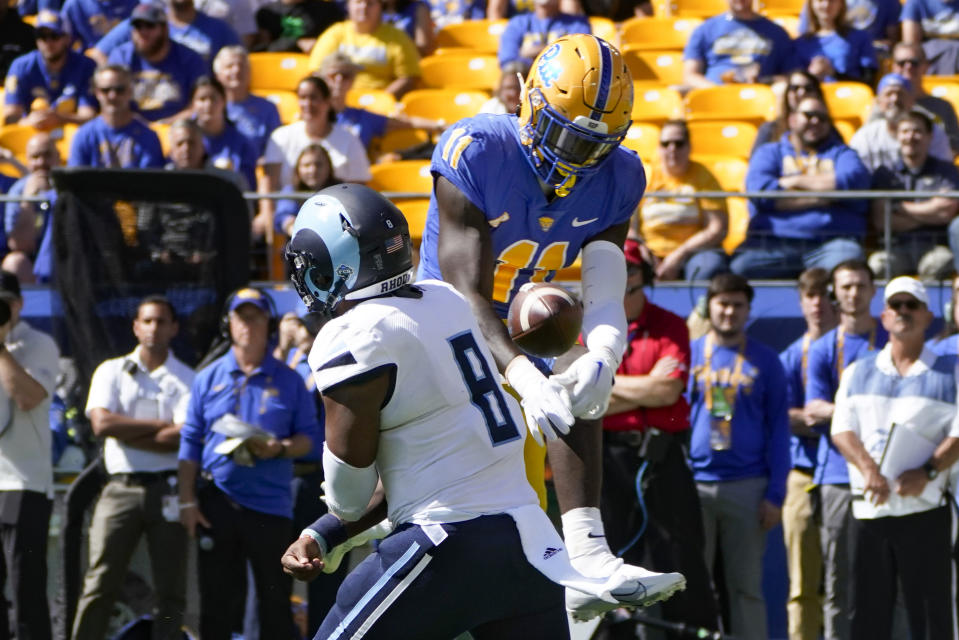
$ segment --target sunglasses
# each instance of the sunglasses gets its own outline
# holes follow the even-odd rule
[[[915,299],[905,299],[901,300],[891,301],[887,302],[887,306],[891,309],[898,312],[904,307],[912,312],[920,309],[922,303]]]
[[[806,119],[811,121],[815,120],[824,121],[828,121],[829,117],[828,113],[821,111],[800,111],[799,113]]]
[[[788,91],[797,91],[801,90],[809,92],[813,89],[813,84],[790,84],[786,86]]]
[[[133,28],[139,31],[144,30],[151,30],[159,27],[160,23],[149,22],[143,21],[136,21],[132,23]]]
[[[129,89],[127,85],[112,85],[114,86],[96,87],[96,91],[105,94],[115,93],[120,94],[125,92]]]
[[[669,140],[661,140],[658,145],[662,148],[674,147],[677,148],[682,148],[686,146],[688,142],[686,140],[678,139],[673,139]]]
[[[36,38],[39,40],[57,40],[61,38],[63,34],[50,30],[43,29],[36,32]]]
[[[923,60],[915,58],[907,58],[903,59],[894,60],[894,65],[898,66],[903,67],[907,65],[920,66],[923,62]]]

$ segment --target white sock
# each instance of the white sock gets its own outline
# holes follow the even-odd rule
[[[612,555],[607,542],[599,509],[594,507],[582,507],[569,510],[561,516],[563,534],[572,565],[578,571],[589,578],[605,578],[613,574],[625,561]]]

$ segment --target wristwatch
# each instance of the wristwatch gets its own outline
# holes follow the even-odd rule
[[[926,474],[928,480],[932,481],[936,479],[939,474],[939,472],[934,466],[931,462],[926,462],[922,467]]]

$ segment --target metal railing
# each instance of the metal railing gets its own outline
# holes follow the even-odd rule
[[[892,231],[890,225],[894,200],[907,200],[928,199],[934,197],[959,198],[959,191],[929,192],[873,190],[860,190],[858,191],[698,191],[693,193],[665,192],[655,191],[646,193],[643,197],[670,198],[725,199],[730,198],[767,199],[820,198],[832,200],[883,200],[884,221],[883,228],[883,246],[889,248],[892,244]],[[244,192],[243,196],[246,200],[275,199],[305,199],[311,196],[313,192],[275,192],[263,194],[255,192]],[[393,200],[421,199],[430,197],[430,193],[414,192],[395,192],[383,191],[383,195]],[[26,197],[0,194],[0,204],[8,202],[46,202],[46,198],[39,196]],[[885,278],[891,277],[891,262],[887,260]]]

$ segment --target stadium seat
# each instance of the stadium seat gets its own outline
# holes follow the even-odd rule
[[[298,100],[296,93],[292,91],[274,90],[257,90],[250,92],[266,99],[276,106],[282,123],[289,124],[297,120],[299,117],[300,112]]]
[[[499,40],[507,20],[484,20],[470,20],[445,26],[438,32],[436,44],[438,48],[456,47],[469,49],[479,53],[496,54],[499,46]]]
[[[590,16],[589,18],[592,34],[604,39],[615,46],[619,47],[619,35],[615,23],[611,20],[607,18],[596,16]]]
[[[67,123],[62,127],[60,135],[56,141],[56,145],[60,154],[63,164],[65,164],[69,156],[70,147],[74,135],[79,127],[79,125],[72,123]]]
[[[424,85],[429,88],[441,88],[463,90],[477,89],[491,91],[497,86],[501,74],[497,58],[493,55],[474,55],[449,54],[428,56],[421,59],[420,66]]]
[[[430,136],[427,131],[413,128],[390,131],[378,138],[374,138],[371,144],[371,157],[376,157],[382,154],[395,152],[399,151],[430,142]]]
[[[432,189],[433,179],[430,170],[430,160],[403,160],[399,161],[372,165],[371,170],[372,177],[368,184],[372,188],[380,191],[430,194]]]
[[[923,89],[929,94],[947,101],[952,105],[954,109],[959,110],[959,77],[953,76],[924,76],[922,80]]]
[[[17,124],[11,124],[0,127],[0,146],[10,150],[14,153],[18,160],[25,163],[26,159],[25,153],[27,143],[32,136],[36,133],[36,130],[29,126]]]
[[[735,250],[745,239],[748,231],[749,223],[749,213],[746,199],[735,197],[727,198],[728,224],[727,234],[722,246],[730,256]]]
[[[628,19],[622,23],[620,40],[624,48],[630,48],[638,50],[682,50],[694,29],[702,23],[702,19],[694,18],[637,18]]]
[[[639,156],[645,160],[657,157],[657,151],[659,139],[660,127],[654,124],[638,122],[640,123],[633,123],[628,131],[625,139],[622,144],[626,147],[636,152]]]
[[[837,119],[832,122],[846,145],[850,142],[858,127],[848,120]]]
[[[670,11],[672,15],[683,17],[692,17],[707,18],[724,14],[730,9],[727,0],[670,0]]]
[[[489,95],[481,91],[459,91],[443,89],[422,89],[412,91],[404,95],[400,103],[400,108],[406,115],[423,117],[449,124],[453,123],[463,118],[475,115],[483,104],[489,99]]]
[[[635,87],[634,92],[634,99],[632,117],[634,121],[648,122],[660,125],[666,120],[683,118],[683,103],[681,95],[675,89],[665,88],[645,88]]]
[[[755,125],[744,122],[729,121],[725,122],[717,121],[698,121],[689,123],[691,143],[691,154],[696,155],[719,155],[732,156],[748,160],[752,146],[758,130]]]
[[[767,85],[730,84],[692,90],[686,95],[687,118],[690,122],[706,120],[733,120],[750,122],[757,125],[776,116],[776,96]]]
[[[656,51],[636,49],[631,45],[627,45],[623,50],[624,60],[631,73],[634,82],[649,84],[674,85],[680,85],[683,81],[683,64],[681,51]]]
[[[698,162],[706,167],[716,179],[722,189],[726,191],[744,191],[745,179],[748,168],[748,162],[740,157],[724,155],[691,155],[691,160]]]
[[[794,39],[799,37],[799,20],[798,16],[789,14],[773,14],[766,16],[772,21],[786,30],[790,37]]]
[[[309,64],[309,55],[296,53],[266,52],[249,54],[251,76],[250,85],[252,90],[280,90],[295,91],[297,83],[313,71]]]
[[[361,90],[353,89],[347,93],[346,102],[347,106],[365,109],[369,111],[383,115],[389,116],[394,114],[397,107],[397,103],[394,97],[391,93],[381,90]]]
[[[169,158],[171,149],[169,137],[170,124],[158,122],[149,122],[150,129],[155,132],[160,141],[162,152],[165,158]]]
[[[806,0],[758,0],[755,4],[755,8],[758,12],[768,16],[773,15],[795,15],[798,19]]]
[[[874,98],[873,90],[866,84],[855,82],[836,82],[834,83],[824,83],[822,87],[825,100],[833,120],[844,120],[849,122],[858,129],[868,118]]]
[[[414,248],[414,265],[417,265],[419,260],[419,248],[425,228],[428,208],[430,202],[429,198],[415,198],[413,199],[394,199],[393,202],[403,213],[407,221],[411,238]]]

